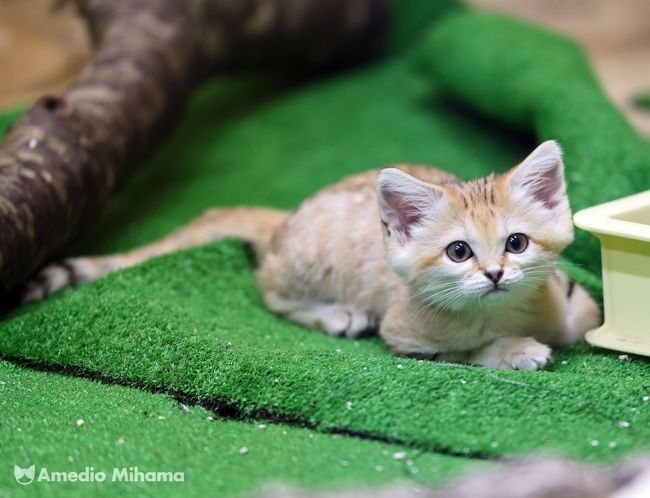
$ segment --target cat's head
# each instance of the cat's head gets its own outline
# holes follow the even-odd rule
[[[517,301],[540,287],[554,270],[558,254],[573,240],[573,226],[565,185],[561,150],[555,141],[546,141],[521,163],[504,174],[487,176],[474,181],[436,185],[423,182],[395,168],[383,169],[378,177],[377,194],[388,260],[393,270],[407,280],[420,297],[451,309],[491,306]]]

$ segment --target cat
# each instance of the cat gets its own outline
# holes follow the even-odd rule
[[[543,368],[551,360],[551,346],[581,341],[585,332],[600,323],[600,309],[587,292],[556,268],[559,254],[573,239],[573,228],[565,184],[562,151],[555,141],[544,142],[512,170],[466,182],[445,171],[420,165],[404,165],[369,171],[342,179],[305,200],[294,213],[255,207],[214,209],[161,240],[124,253],[107,256],[72,258],[44,268],[25,288],[24,301],[35,301],[69,285],[96,280],[110,271],[128,267],[158,255],[228,237],[238,237],[252,242],[258,257],[257,280],[267,308],[289,320],[337,336],[356,337],[376,329],[389,348],[397,354],[506,369],[533,370]]]

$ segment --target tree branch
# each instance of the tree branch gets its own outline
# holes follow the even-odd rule
[[[302,68],[355,59],[369,54],[378,48],[387,28],[388,14],[383,0],[74,0],[86,19],[96,47],[92,59],[72,87],[60,97],[43,97],[22,117],[13,124],[0,147],[0,293],[4,293],[24,279],[58,249],[97,218],[118,181],[128,173],[137,157],[151,146],[161,128],[173,121],[193,86],[210,71],[231,68]]]

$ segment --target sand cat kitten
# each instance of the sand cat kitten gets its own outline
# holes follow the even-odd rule
[[[105,257],[75,258],[45,268],[27,287],[26,300],[35,300],[73,283],[95,280],[106,273],[172,251],[233,235],[253,242],[261,262],[256,275],[267,306],[287,319],[331,334],[354,337],[379,325],[379,334],[395,353],[502,368],[532,370],[543,367],[551,359],[550,346],[581,340],[585,331],[599,323],[599,308],[586,292],[555,268],[558,255],[574,236],[565,186],[561,150],[554,141],[541,144],[526,160],[506,173],[463,183],[447,172],[421,166],[402,166],[353,175],[316,193],[292,213],[259,208],[214,209],[158,242],[125,253]]]

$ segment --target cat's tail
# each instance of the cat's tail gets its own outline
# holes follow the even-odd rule
[[[289,211],[260,207],[239,206],[241,207],[211,209],[189,224],[168,236],[172,238],[180,236],[182,238],[187,235],[210,242],[229,237],[237,238],[248,242],[252,245],[259,259],[263,257],[268,249],[274,234],[284,224],[290,213]],[[206,242],[198,242],[189,245],[201,244]]]
[[[252,244],[259,261],[265,255],[273,236],[289,216],[290,212],[266,208],[241,206],[241,207],[211,209],[186,225],[157,241],[136,248],[126,252],[103,256],[81,257],[71,258],[46,266],[18,290],[22,302],[38,301],[57,291],[77,284],[96,280],[110,272],[138,264],[151,258],[179,250],[209,243],[221,239],[232,237],[244,240]]]

